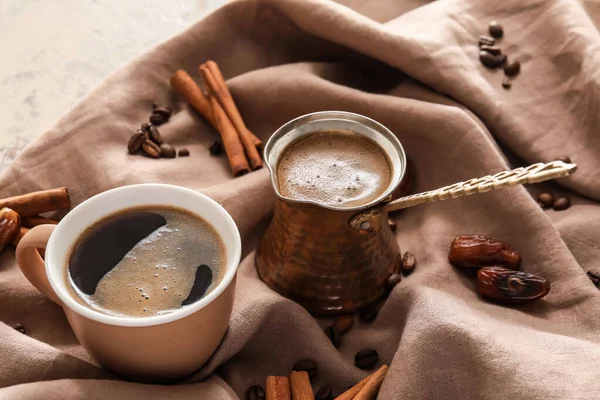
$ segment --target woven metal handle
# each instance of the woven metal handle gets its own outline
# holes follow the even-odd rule
[[[522,184],[531,184],[567,176],[576,171],[578,165],[559,161],[553,161],[548,163],[539,163],[498,173],[457,183],[434,190],[406,196],[358,214],[350,222],[350,226],[354,229],[364,231],[371,230],[373,223],[373,218],[381,213],[394,211],[423,204],[431,203],[490,191],[506,187],[510,187]]]

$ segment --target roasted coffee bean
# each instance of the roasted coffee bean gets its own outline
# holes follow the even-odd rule
[[[13,323],[15,324],[11,324],[10,327],[19,332],[23,334],[25,334],[25,329],[21,323]]]
[[[543,205],[543,207],[550,207],[553,205],[554,201],[554,197],[552,194],[544,192],[544,193],[539,194],[537,198],[537,201]]]
[[[489,26],[488,30],[491,36],[495,38],[501,38],[503,35],[503,27],[496,21],[491,21],[489,25]]]
[[[333,394],[331,388],[325,386],[321,388],[316,392],[315,396],[315,400],[333,400]]]
[[[140,128],[142,132],[147,132],[150,127],[151,126],[152,126],[151,124],[146,122],[147,123],[143,123]]]
[[[388,293],[392,291],[397,284],[401,282],[401,275],[395,273],[390,275],[387,279],[385,283],[385,288]]]
[[[142,145],[142,149],[146,155],[152,158],[160,158],[161,154],[161,150],[159,146],[153,142],[149,140],[146,139]]]
[[[508,62],[504,67],[504,72],[506,76],[508,76],[512,77],[518,75],[520,71],[520,62],[518,61],[511,61],[513,62]]]
[[[545,279],[532,274],[501,267],[491,266],[493,267],[484,267],[479,270],[477,274],[477,292],[484,297],[499,302],[509,304],[518,304],[542,298],[547,295],[550,289],[550,283]]]
[[[336,319],[333,325],[334,328],[341,334],[346,334],[352,327],[354,323],[354,319],[352,315],[342,315]]]
[[[163,116],[162,115],[153,113],[150,117],[149,120],[151,124],[157,126],[161,125],[166,122]]]
[[[573,162],[571,160],[568,156],[564,156],[560,158],[557,160],[562,161],[569,164]]]
[[[501,67],[506,61],[506,56],[503,54],[495,55],[490,53],[486,51],[480,51],[480,60],[482,64],[488,68],[493,69]]]
[[[388,219],[388,223],[392,231],[395,232],[396,228],[397,228],[397,224],[393,219],[389,218]]]
[[[484,45],[480,47],[480,48],[481,51],[485,51],[494,55],[500,55],[502,52],[499,46],[490,46]]]
[[[266,398],[265,391],[263,387],[259,385],[254,385],[250,387],[249,387],[246,393],[246,400],[265,400]]]
[[[480,35],[479,38],[479,45],[480,47],[485,45],[488,46],[494,46],[495,44],[495,40],[493,37],[486,35]]]
[[[166,158],[175,158],[176,156],[176,151],[174,147],[168,144],[162,144],[160,147],[161,153],[161,157]]]
[[[186,157],[190,155],[189,149],[183,148],[178,151],[178,156],[181,157]]]
[[[334,346],[335,348],[339,348],[341,346],[342,342],[342,336],[340,332],[334,327],[330,326],[326,328],[325,327],[324,331],[326,335],[331,342]]]
[[[376,318],[378,314],[378,309],[376,304],[372,304],[367,306],[360,310],[359,314],[359,318],[361,321],[365,323],[369,323],[373,322]]]
[[[503,88],[508,90],[509,89],[512,87],[512,80],[511,78],[505,77],[502,82],[502,86]]]
[[[504,54],[500,54],[496,56],[497,64],[498,62],[498,67],[504,66],[507,61],[507,56]]]
[[[402,267],[405,274],[411,273],[414,269],[416,265],[416,259],[414,254],[410,252],[405,252],[403,256],[403,262]]]
[[[169,120],[172,114],[172,110],[170,108],[164,107],[157,107],[157,108],[153,110],[153,114],[159,115],[162,117],[165,122]]]
[[[496,68],[500,66],[498,59],[497,60],[498,57],[486,51],[480,51],[479,56],[480,62],[485,66],[488,68]]]
[[[362,369],[371,370],[378,361],[378,354],[376,350],[370,349],[365,349],[360,351],[355,354],[355,364],[358,368]]]
[[[569,198],[567,197],[559,197],[553,202],[552,207],[554,210],[559,211],[565,210],[567,209],[571,206],[571,202]]]
[[[131,136],[128,142],[127,146],[129,154],[136,154],[140,149],[142,145],[146,139],[146,134],[140,131]]]
[[[150,125],[147,130],[148,136],[148,138],[158,145],[160,146],[160,145],[164,143],[164,141],[161,135],[156,127],[152,125]]]
[[[587,272],[587,275],[595,286],[598,287],[600,287],[600,270],[598,269],[592,269]]]
[[[453,240],[449,254],[449,261],[456,266],[471,268],[479,268],[484,266],[497,265],[516,270],[520,269],[521,258],[518,252],[509,245],[501,241],[483,236],[475,235],[469,236],[461,236],[457,237]]]
[[[318,373],[318,369],[317,364],[313,361],[309,359],[303,359],[295,364],[293,367],[293,370],[298,371],[305,371],[308,373],[309,377],[311,380],[315,378],[316,377]]]
[[[209,150],[210,154],[214,156],[217,155],[221,154],[223,146],[221,141],[216,141],[210,146]]]

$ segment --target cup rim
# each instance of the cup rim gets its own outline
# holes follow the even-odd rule
[[[405,151],[399,139],[384,125],[370,118],[363,115],[346,111],[331,110],[314,112],[299,116],[286,123],[276,130],[266,143],[263,152],[263,157],[267,168],[270,174],[271,183],[275,193],[278,198],[291,203],[308,204],[335,211],[347,212],[362,211],[368,209],[381,203],[393,193],[401,183],[406,173],[407,164]],[[306,123],[322,121],[332,121],[358,123],[388,140],[397,153],[398,159],[401,163],[401,168],[393,173],[395,177],[384,191],[376,198],[367,203],[351,207],[334,206],[320,203],[312,200],[301,200],[288,197],[281,194],[278,183],[276,180],[276,168],[278,160],[274,162],[270,156],[276,143],[287,134],[302,127]]]
[[[143,327],[160,325],[176,321],[185,318],[206,307],[218,298],[227,288],[235,278],[241,257],[241,239],[239,231],[232,217],[218,202],[203,194],[181,186],[166,184],[132,184],[108,190],[91,197],[73,208],[59,223],[49,238],[46,249],[45,270],[50,286],[65,307],[84,317],[97,322],[113,326],[132,327]],[[54,274],[50,273],[53,256],[53,250],[62,232],[70,227],[70,222],[75,220],[90,207],[99,202],[103,202],[118,192],[139,190],[141,188],[152,188],[173,191],[175,195],[180,194],[194,196],[201,202],[213,206],[208,212],[215,212],[232,233],[233,256],[227,260],[225,273],[217,286],[209,293],[201,299],[189,305],[162,315],[146,317],[132,317],[111,315],[86,307],[78,302],[54,280]],[[154,205],[151,201],[140,200],[139,206]],[[200,213],[185,207],[175,206],[203,217]],[[64,268],[69,252],[63,259],[60,268]],[[117,212],[121,208],[116,208],[113,212]],[[172,205],[165,202],[166,206]],[[69,246],[73,246],[73,241]]]

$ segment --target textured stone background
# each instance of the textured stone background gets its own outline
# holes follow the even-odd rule
[[[166,39],[225,3],[223,0],[0,0],[0,122],[0,171],[4,169],[27,144],[47,129],[100,81],[129,59],[155,44]]]

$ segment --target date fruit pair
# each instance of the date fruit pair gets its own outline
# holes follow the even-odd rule
[[[494,301],[507,304],[520,304],[542,298],[550,291],[550,283],[545,279],[532,274],[519,271],[521,263],[521,257],[517,251],[506,243],[487,237],[477,235],[456,237],[452,243],[449,255],[449,261],[457,267],[468,268],[477,268],[477,292],[482,296]]]

